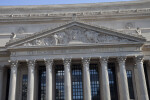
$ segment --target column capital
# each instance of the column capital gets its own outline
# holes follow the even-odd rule
[[[63,62],[65,66],[68,65],[70,65],[71,61],[71,58],[66,58],[62,60],[64,61]]]
[[[9,62],[11,65],[11,71],[12,73],[16,73],[17,72],[18,62],[17,60],[13,61],[14,60],[10,60]]]
[[[119,56],[121,57],[117,57],[118,62],[120,63],[125,62],[127,57],[125,56]]]
[[[18,64],[18,60],[11,60],[7,61],[12,65],[10,66],[16,66]]]
[[[30,70],[33,74],[34,73],[35,65],[36,60],[26,60],[27,61],[29,72]]]
[[[28,66],[34,66],[36,61],[37,60],[27,60],[26,59]]]
[[[53,59],[44,59],[44,61],[46,65],[46,66],[54,64],[53,63]]]
[[[100,62],[103,63],[107,63],[108,61],[108,57],[100,57]]]
[[[136,55],[135,60],[137,64],[139,61],[139,63],[143,63],[144,57],[145,56],[140,55],[142,56],[137,56]]]
[[[84,57],[86,58],[82,58],[82,63],[85,64],[89,64],[90,62],[90,57]]]

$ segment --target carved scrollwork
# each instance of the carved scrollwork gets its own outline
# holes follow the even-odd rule
[[[108,57],[100,57],[100,62],[106,64],[107,64],[108,60]]]
[[[84,66],[89,65],[90,61],[90,57],[86,57],[88,58],[82,58],[82,61],[83,65],[86,65]]]
[[[51,72],[52,71],[53,59],[44,59],[46,66],[46,70],[49,70]]]
[[[70,65],[71,61],[71,58],[65,58],[63,61],[63,62],[65,66]]]
[[[67,68],[68,72],[70,72],[71,59],[72,58],[65,58],[64,60],[63,58],[64,67]]]
[[[35,60],[27,60],[28,68],[29,72],[30,70],[32,74],[33,73],[35,69]]]
[[[144,57],[145,56],[140,55],[142,56],[136,56],[135,59],[136,63],[143,63]]]
[[[10,61],[11,67],[11,71],[12,73],[16,73],[17,71],[18,65],[18,61]]]
[[[82,60],[83,66],[85,71],[89,71],[90,58],[91,57],[86,57],[88,58],[82,58]]]
[[[53,59],[44,59],[46,66],[52,65],[53,63]]]
[[[126,57],[125,56],[121,56],[117,58],[119,63],[125,63],[126,59]]]

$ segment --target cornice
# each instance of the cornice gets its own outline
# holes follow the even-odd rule
[[[143,43],[137,42],[139,43],[114,43],[110,44],[108,43],[100,44],[90,43],[80,44],[76,44],[72,45],[72,44],[67,45],[63,45],[62,43],[62,45],[52,46],[30,46],[26,47],[24,46],[14,47],[10,48],[12,47],[7,48],[8,51],[23,51],[30,50],[28,51],[37,50],[46,50],[44,49],[49,50],[53,50],[51,49],[55,50],[60,49],[58,50],[62,49],[66,49],[70,48],[74,49],[81,48],[79,49],[85,48],[83,49],[88,48],[99,48],[97,47],[104,48],[116,48],[120,47],[118,48],[127,47],[141,47],[145,44]]]
[[[76,12],[68,12],[52,13],[36,13],[20,14],[0,14],[0,22],[7,22],[24,21],[40,21],[40,20],[44,21],[44,20],[46,21],[51,19],[64,20],[62,19],[66,20],[70,20],[75,13],[76,17],[83,19],[85,18],[86,19],[95,17],[104,18],[108,18],[106,17],[110,18],[125,17],[131,17],[146,16],[150,16],[150,8],[143,8],[141,9],[132,9],[116,10],[108,10],[92,11]]]

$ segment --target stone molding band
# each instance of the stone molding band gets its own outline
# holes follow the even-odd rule
[[[112,10],[106,11],[108,10],[104,11],[99,11],[85,12],[70,13],[69,12],[65,13],[57,14],[59,13],[48,13],[44,14],[46,13],[36,14],[31,13],[29,14],[1,14],[0,17],[3,18],[26,18],[39,17],[37,18],[44,17],[48,17],[52,16],[50,17],[56,16],[60,17],[62,16],[71,17],[75,14],[77,16],[81,16],[79,17],[83,16],[87,16],[91,15],[95,16],[100,15],[114,15],[125,14],[129,14],[134,13],[134,14],[138,13],[136,14],[143,13],[148,13],[150,12],[150,8],[145,8],[141,9],[134,9],[120,10]]]

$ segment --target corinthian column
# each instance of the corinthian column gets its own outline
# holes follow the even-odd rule
[[[84,99],[87,100],[91,100],[91,92],[90,79],[90,75],[89,68],[90,58],[84,58],[82,59],[83,67],[83,78],[84,82],[83,80],[84,86]]]
[[[125,64],[126,57],[118,57],[119,67],[120,73],[120,77],[121,83],[120,81],[121,87],[121,88],[123,96],[122,100],[130,100],[129,93],[128,84],[127,75],[126,71]]]
[[[16,86],[17,76],[17,72],[18,62],[16,61],[12,61],[10,62],[11,64],[11,74],[10,81],[9,94],[9,100],[16,100]]]
[[[72,100],[71,93],[72,93],[71,90],[71,74],[70,69],[71,71],[70,67],[71,63],[71,59],[69,58],[67,58],[63,60],[64,64],[64,72],[65,70],[64,75],[64,81],[65,79],[64,84],[64,88],[65,92],[64,90],[65,100]]]
[[[34,100],[34,76],[35,64],[35,60],[30,60],[26,63],[28,63],[28,85],[27,96],[27,100]]]
[[[101,68],[102,72],[102,83],[103,95],[103,99],[106,100],[111,100],[110,91],[109,82],[108,69],[107,64],[108,66],[107,61],[108,63],[108,58],[107,57],[103,57],[100,59],[101,65],[102,70]]]
[[[138,56],[134,59],[136,60],[136,64],[138,72],[138,76],[140,88],[140,94],[141,100],[149,100],[147,88],[146,83],[144,70],[143,65],[143,56]]]
[[[45,60],[46,68],[46,100],[52,100],[52,92],[53,94],[52,87],[52,68],[53,60],[51,59],[47,59]]]

